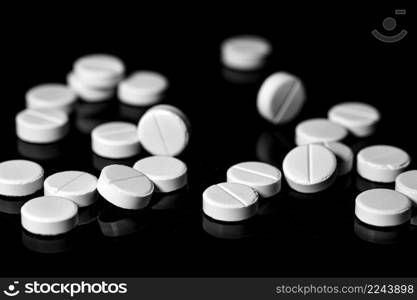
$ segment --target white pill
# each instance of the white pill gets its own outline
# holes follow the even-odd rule
[[[141,172],[147,176],[155,185],[156,191],[166,193],[174,191],[179,189],[183,187],[187,184],[187,168],[185,164],[180,160],[176,158],[172,157],[164,156],[151,156],[138,161],[134,164],[133,168]]]
[[[353,150],[344,144],[337,142],[326,142],[320,144],[322,145],[331,151],[336,157],[338,166],[337,169],[338,175],[342,176],[351,172],[353,168],[354,156]]]
[[[221,59],[223,64],[228,68],[246,71],[253,71],[262,68],[265,64],[268,57],[272,51],[272,47],[268,41],[262,37],[256,36],[242,35],[244,36],[237,36],[226,39],[221,45]]]
[[[375,226],[385,227],[401,225],[402,224],[409,221],[411,216],[411,204],[409,199],[401,193],[388,189],[373,189],[361,193],[357,197],[355,203],[355,213],[359,220],[367,224]]]
[[[86,84],[93,87],[104,88],[111,88],[115,86],[122,77],[125,71],[125,67],[122,61],[118,58],[114,56],[105,54],[93,54],[84,56],[76,60],[74,64],[74,71],[80,80]]]
[[[74,73],[70,73],[67,77],[67,83],[76,94],[82,99],[87,102],[98,102],[105,101],[111,99],[114,95],[114,88],[99,88],[93,87],[87,84]]]
[[[78,222],[78,208],[76,204],[70,200],[62,197],[48,196],[44,196],[42,197],[34,198],[23,205],[21,209],[21,222],[24,229],[34,234],[45,235],[50,235],[50,236],[62,234],[68,232],[77,226]]]
[[[269,76],[263,83],[257,95],[257,109],[261,116],[273,124],[280,124],[288,122],[294,119],[300,113],[305,101],[305,91],[302,83],[296,76],[283,72],[278,72]]]
[[[283,171],[288,183],[290,187],[299,192],[304,193],[313,193],[321,191],[331,186],[336,177],[337,161],[335,155],[329,150],[323,146],[316,144],[309,144],[296,147],[288,153],[283,162]]]
[[[398,175],[405,171],[411,161],[410,156],[404,151],[396,147],[384,145],[377,145],[364,148],[357,155],[357,171],[359,175],[368,180],[376,182],[381,182],[385,183],[394,182]]]
[[[109,122],[98,126],[91,132],[92,142],[92,148],[95,153],[103,157],[110,158],[125,158],[133,156],[139,153],[140,149],[140,145],[137,132],[137,127],[133,124],[125,122]]]
[[[34,162],[26,160],[11,160],[0,163],[0,194],[7,196],[26,196],[32,194],[41,189],[43,185],[44,171],[42,167],[38,164]]]
[[[38,109],[59,109],[67,113],[71,112],[75,103],[77,99],[77,96],[74,91],[65,85],[52,83],[50,84],[44,84],[31,88],[26,94],[26,104],[27,108]]]
[[[80,207],[91,205],[97,200],[96,188],[97,184],[97,178],[89,173],[78,171],[66,171],[57,173],[47,177],[44,183],[44,192],[45,196],[57,196],[66,198],[73,201],[75,203]]]
[[[157,105],[147,111],[138,122],[138,133],[139,139],[143,147],[150,153],[154,155],[175,156],[180,154],[186,147],[188,145],[190,133],[190,127],[189,122],[185,115],[178,109],[169,105]]]
[[[253,188],[262,197],[271,197],[275,195],[280,191],[281,187],[281,180],[282,176],[280,170],[273,166],[265,163],[259,162],[243,162],[233,166],[228,169],[227,174],[227,182],[232,182],[244,184],[249,186]]]
[[[16,131],[17,135],[21,140],[32,143],[51,143],[62,139],[69,132],[69,120],[67,115],[63,112],[59,110],[51,110],[27,109],[18,113],[15,119],[16,125]]]
[[[396,177],[395,184],[395,190],[405,195],[412,201],[415,206],[417,206],[417,170],[412,170],[403,173]]]
[[[134,73],[129,77],[121,82],[118,87],[118,97],[121,102],[131,105],[140,106],[147,106],[155,104],[159,102],[162,98],[165,92],[168,87],[168,82],[166,78],[162,75],[158,73],[150,71],[140,71]]]
[[[249,186],[237,183],[232,183],[222,183],[211,186],[204,191],[203,196],[203,210],[205,214],[214,219],[229,222],[240,221],[248,219],[256,214],[258,207],[258,194]]]
[[[108,201],[116,206],[126,209],[140,209],[146,207],[150,201],[154,189],[154,185],[144,174],[130,167],[119,165],[111,165],[102,169],[98,182],[97,189],[101,196]]]
[[[326,119],[315,118],[317,119],[312,119],[306,120],[297,125],[296,130],[296,139],[295,141],[297,145],[303,145],[312,143],[329,142],[337,142],[343,140],[347,136],[348,132],[345,128]]]
[[[369,105],[364,103],[352,102],[345,102],[337,105],[331,108],[328,113],[328,118],[333,122],[340,124],[346,128],[356,136],[361,137],[365,137],[371,135],[375,130],[377,124],[380,119],[380,115],[377,109]]]

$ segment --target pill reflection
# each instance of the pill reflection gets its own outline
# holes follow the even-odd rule
[[[75,111],[75,125],[79,132],[86,134],[90,134],[93,129],[97,126],[106,122],[114,118],[114,110],[110,102],[94,103],[87,103],[81,102],[76,105]]]
[[[262,72],[260,71],[238,71],[223,67],[221,70],[221,74],[224,80],[231,83],[240,85],[251,84],[258,82],[262,77]]]
[[[356,175],[356,188],[359,192],[363,192],[372,189],[382,188],[389,189],[394,189],[394,184],[392,183],[379,183],[370,181],[363,178],[358,175],[357,177]]]
[[[202,221],[202,226],[205,232],[209,234],[214,237],[222,239],[240,239],[247,238],[253,236],[254,232],[254,226],[253,221],[234,222],[232,223],[219,222],[212,219],[203,214]]]
[[[354,221],[354,232],[356,236],[365,241],[370,243],[379,244],[394,244],[399,242],[404,239],[404,238],[408,232],[408,227],[404,225],[396,227],[388,228],[380,228],[372,226],[367,225],[363,223],[356,218]]]
[[[123,159],[112,159],[106,158],[99,156],[94,153],[92,153],[92,164],[97,171],[101,172],[102,169],[107,166],[115,164],[123,165],[131,167],[138,160],[138,156],[134,156],[129,158]]]
[[[79,214],[79,225],[87,225],[97,220],[97,218],[99,211],[99,203],[95,203],[86,207],[81,207],[80,206],[78,216]]]
[[[119,101],[118,106],[118,112],[121,119],[127,121],[137,124],[139,120],[146,111],[148,107],[139,107],[125,104]]]
[[[410,224],[414,226],[417,226],[417,208],[413,208],[411,220],[410,218]]]
[[[259,136],[256,145],[256,153],[257,159],[263,162],[271,164],[276,166],[280,166],[287,153],[293,148],[293,144],[287,139],[283,133],[276,131],[263,131]]]
[[[136,212],[120,209],[116,207],[107,206],[99,212],[97,219],[102,233],[105,236],[114,238],[121,237],[133,234],[145,227],[146,221],[146,213],[140,211]]]
[[[2,195],[0,195],[0,212],[2,212],[8,214],[20,214],[21,207],[28,201],[34,198],[38,197],[43,196],[43,190],[39,190],[33,194],[25,196],[19,197],[10,197]]]
[[[47,144],[38,144],[28,143],[21,140],[17,138],[17,150],[20,155],[28,159],[44,161],[45,160],[50,160],[58,158],[62,152],[62,143],[60,142],[53,143]]]
[[[49,254],[60,253],[68,251],[72,249],[74,243],[73,240],[73,233],[69,233],[67,234],[54,237],[44,237],[35,235],[30,233],[25,230],[22,230],[22,242],[25,247],[30,250],[36,252],[45,254]]]
[[[188,190],[188,186],[186,186],[177,191],[166,194],[167,193],[155,193],[152,197],[152,199],[150,205],[152,209],[159,210],[168,210],[179,209],[185,206],[186,195]]]

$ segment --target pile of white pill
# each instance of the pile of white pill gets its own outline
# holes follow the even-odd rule
[[[22,141],[38,144],[52,143],[61,140],[70,132],[69,117],[78,98],[88,102],[98,102],[110,100],[115,94],[122,103],[133,106],[149,106],[137,124],[115,120],[96,126],[91,132],[91,149],[94,154],[104,159],[125,159],[137,156],[143,147],[151,156],[141,158],[130,166],[114,163],[101,168],[99,176],[75,169],[56,173],[44,179],[44,170],[39,164],[26,160],[11,160],[0,163],[0,195],[10,197],[34,197],[21,207],[21,224],[26,231],[37,235],[52,236],[67,233],[82,223],[79,211],[96,203],[100,196],[113,205],[126,210],[139,210],[148,206],[154,193],[169,193],[183,189],[188,183],[188,166],[177,157],[188,147],[191,133],[190,122],[186,115],[176,107],[161,103],[169,86],[168,79],[162,74],[152,71],[136,71],[124,79],[126,69],[122,60],[114,56],[105,54],[94,54],[81,57],[74,62],[73,69],[67,76],[67,85],[56,83],[43,84],[32,88],[26,93],[26,109],[18,113],[15,119],[16,134]],[[372,226],[385,227],[397,226],[410,221],[412,205],[417,206],[417,170],[406,171],[412,159],[405,151],[397,147],[386,145],[375,145],[362,149],[355,155],[351,148],[344,143],[348,136],[367,137],[374,133],[380,120],[380,114],[377,109],[366,103],[354,102],[344,102],[336,105],[329,110],[326,118],[315,118],[302,121],[294,129],[294,141],[296,146],[287,153],[282,163],[282,173],[277,166],[257,161],[248,161],[235,164],[227,170],[224,182],[214,184],[205,189],[202,195],[202,209],[205,215],[205,225],[218,228],[212,221],[237,222],[256,216],[261,198],[279,198],[284,178],[290,188],[301,193],[318,193],[330,188],[338,178],[352,172],[356,164],[356,172],[364,179],[380,183],[395,183],[395,189],[373,189],[362,192],[355,199],[355,215],[362,222]],[[296,76],[282,70],[268,76],[259,88],[256,101],[257,110],[264,119],[275,125],[292,122],[300,113],[306,100],[306,94],[303,82]],[[237,36],[225,40],[221,46],[221,61],[228,68],[240,71],[255,71],[264,67],[272,51],[272,46],[265,38],[254,36]],[[100,225],[106,235],[113,236],[103,221]],[[37,195],[43,189],[43,196]]]
[[[332,186],[339,176],[343,176],[353,171],[355,156],[353,150],[343,143],[350,134],[356,137],[367,137],[374,133],[381,116],[377,109],[366,103],[354,102],[345,102],[332,107],[328,113],[328,118],[318,118],[301,121],[295,128],[295,147],[284,158],[282,168],[286,181],[290,188],[301,193],[315,193],[323,191]],[[369,181],[388,183],[396,182],[396,190],[382,189],[375,189],[363,192],[356,199],[355,214],[359,220],[369,225],[384,227],[400,225],[410,220],[411,212],[411,201],[416,202],[417,184],[417,171],[405,172],[411,161],[410,156],[404,151],[396,147],[385,145],[377,145],[363,148],[356,156],[356,170],[359,175]],[[255,216],[257,208],[256,204],[258,197],[270,197],[276,195],[281,187],[281,173],[276,167],[258,162],[248,162],[232,166],[227,173],[227,182],[214,185],[206,189],[203,194],[203,210],[206,215],[220,221],[240,221]],[[268,76],[262,84],[257,95],[257,108],[260,115],[270,123],[281,124],[290,122],[298,116],[306,100],[304,85],[299,78],[286,72],[280,71]],[[268,43],[261,38],[245,37],[240,36],[225,40],[221,47],[223,64],[229,68],[243,70],[254,70],[264,65],[258,61],[247,57],[264,57],[272,51]]]
[[[34,197],[21,207],[21,222],[24,229],[32,234],[52,236],[63,234],[70,231],[82,223],[78,209],[91,206],[101,197],[119,208],[133,210],[145,208],[149,203],[154,193],[170,193],[184,188],[188,181],[186,164],[179,159],[174,157],[182,153],[188,145],[191,129],[189,120],[181,110],[170,105],[157,105],[147,109],[138,124],[123,122],[116,120],[96,126],[91,132],[91,149],[97,155],[105,159],[121,159],[135,157],[143,147],[151,156],[140,159],[131,166],[113,164],[100,168],[99,178],[84,171],[70,170],[56,173],[44,179],[44,170],[39,164],[26,160],[11,160],[0,163],[0,195],[8,197]],[[94,54],[79,58],[74,64],[72,72],[67,76],[68,86],[61,84],[44,84],[31,88],[26,94],[26,109],[18,113],[15,119],[16,133],[20,140],[33,144],[49,144],[63,139],[70,131],[69,117],[78,98],[87,102],[107,101],[112,98],[116,89],[119,100],[123,103],[136,106],[148,106],[157,104],[162,100],[168,87],[168,80],[161,74],[150,71],[137,71],[124,80],[125,67],[123,61],[113,55]],[[43,189],[43,196],[38,196]]]

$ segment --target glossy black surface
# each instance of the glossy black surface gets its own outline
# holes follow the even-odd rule
[[[29,87],[46,82],[63,82],[75,59],[84,54],[100,52],[113,53],[124,60],[129,72],[139,69],[150,69],[162,72],[170,79],[171,88],[164,102],[177,106],[187,114],[192,124],[192,142],[181,157],[189,167],[189,186],[178,193],[156,196],[149,208],[139,212],[127,212],[111,206],[103,200],[90,210],[83,211],[84,223],[69,235],[47,239],[37,237],[21,230],[18,212],[25,199],[0,199],[0,255],[2,259],[0,274],[6,276],[337,276],[416,276],[417,228],[409,225],[384,232],[357,222],[354,217],[354,199],[359,192],[374,187],[374,184],[360,178],[354,173],[339,179],[330,190],[315,195],[304,195],[290,190],[285,183],[279,196],[262,200],[259,214],[250,221],[235,224],[219,223],[204,216],[201,210],[201,194],[208,186],[225,180],[226,170],[235,163],[250,160],[265,161],[281,168],[282,159],[294,145],[294,127],[302,120],[313,117],[325,117],[330,106],[343,101],[362,101],[371,103],[381,111],[382,120],[375,136],[364,139],[350,138],[345,142],[357,151],[364,146],[379,143],[397,145],[411,154],[415,169],[417,159],[415,93],[415,75],[411,65],[415,36],[410,35],[398,44],[383,44],[370,35],[370,30],[381,27],[383,18],[391,15],[394,8],[385,10],[332,8],[311,10],[278,10],[272,7],[228,13],[219,10],[178,14],[162,19],[153,11],[149,14],[132,11],[125,7],[121,16],[118,11],[92,12],[78,9],[76,14],[47,14],[21,20],[22,27],[6,33],[3,49],[5,58],[0,115],[2,141],[0,151],[0,160],[26,158],[39,162],[45,169],[47,176],[59,171],[74,169],[88,171],[98,176],[101,167],[114,162],[94,155],[91,150],[89,133],[94,126],[109,120],[126,120],[136,123],[145,109],[128,107],[113,99],[109,103],[91,104],[79,102],[71,118],[71,133],[63,142],[44,146],[25,143],[17,139],[14,130],[14,116],[24,105],[24,94]],[[298,75],[306,85],[308,101],[301,114],[294,122],[283,126],[273,126],[261,119],[256,110],[256,92],[266,75],[280,69]],[[220,42],[229,35],[249,32],[265,36],[273,42],[275,53],[267,69],[258,74],[235,73],[220,66],[218,52]],[[142,151],[139,156],[118,162],[130,165],[149,154]]]

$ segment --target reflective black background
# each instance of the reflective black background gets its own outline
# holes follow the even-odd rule
[[[0,160],[26,158],[39,162],[45,169],[47,176],[59,171],[75,169],[91,172],[97,176],[103,166],[114,162],[95,156],[91,151],[89,133],[94,126],[109,120],[126,120],[136,123],[145,110],[122,105],[116,99],[102,104],[79,103],[71,117],[72,129],[69,136],[58,144],[42,146],[24,143],[15,137],[14,116],[24,105],[24,93],[32,86],[47,82],[63,82],[75,59],[87,53],[112,53],[123,59],[129,72],[140,69],[158,70],[169,78],[171,87],[164,102],[180,107],[191,120],[193,135],[188,149],[180,156],[189,167],[189,187],[177,193],[155,197],[150,208],[137,212],[122,211],[101,200],[98,204],[82,212],[83,225],[70,234],[56,238],[42,239],[22,231],[18,211],[26,199],[0,199],[0,274],[4,276],[322,276],[416,276],[417,228],[410,225],[383,231],[364,225],[354,219],[354,199],[359,192],[379,185],[361,179],[354,173],[339,180],[329,191],[313,195],[303,195],[290,190],[285,183],[279,196],[262,201],[259,214],[248,222],[232,224],[218,223],[202,215],[201,194],[209,185],[224,181],[227,168],[240,161],[259,160],[281,167],[282,159],[294,145],[294,127],[302,119],[326,116],[330,106],[343,101],[365,101],[381,110],[382,121],[375,136],[364,139],[349,138],[346,143],[357,150],[367,145],[380,143],[396,145],[409,152],[414,159],[412,167],[416,168],[417,154],[415,108],[415,76],[410,62],[415,61],[415,33],[410,25],[411,14],[397,18],[397,28],[409,29],[409,35],[397,44],[384,44],[372,37],[370,31],[376,28],[383,32],[382,19],[394,15],[394,7],[385,8],[343,7],[289,8],[253,3],[249,6],[238,4],[230,10],[225,7],[164,7],[150,8],[139,6],[100,7],[64,6],[33,10],[26,8],[23,16],[20,10],[8,12],[13,18],[3,24],[2,103],[0,111],[1,133]],[[257,90],[268,73],[283,69],[300,77],[306,85],[308,102],[297,120],[284,126],[272,126],[258,116],[255,104]],[[219,62],[219,44],[225,37],[242,33],[260,34],[271,40],[275,53],[267,69],[258,74],[242,74],[223,69]],[[137,157],[119,162],[130,165],[148,154],[144,151]]]

